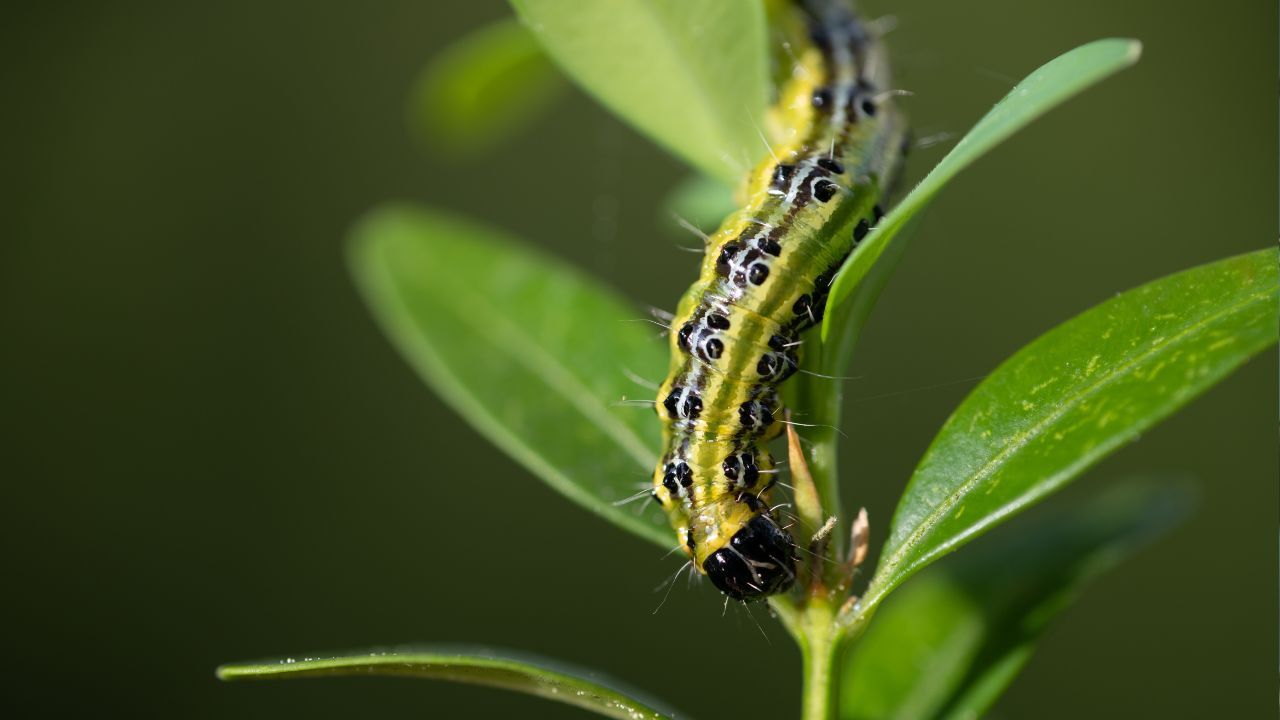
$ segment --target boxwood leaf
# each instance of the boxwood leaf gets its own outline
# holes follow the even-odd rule
[[[1060,325],[1017,352],[974,389],[943,426],[916,469],[894,515],[880,562],[859,610],[865,615],[908,576],[1061,486],[1216,383],[1256,353],[1278,341],[1280,278],[1275,249],[1267,249],[1196,267],[1127,291]]]
[[[637,385],[628,373],[658,379],[665,373],[667,348],[641,313],[583,274],[494,230],[435,211],[394,206],[378,210],[359,223],[353,233],[350,260],[360,291],[387,335],[422,378],[471,425],[556,490],[618,526],[668,548],[672,542],[665,520],[646,502],[642,513],[614,504],[644,488],[656,462],[660,428],[651,411],[620,404],[627,397],[650,399],[653,392]]]
[[[1092,42],[1065,53],[1036,70],[1016,86],[980,120],[921,182],[883,218],[844,263],[833,283],[822,328],[823,342],[840,345],[840,338],[834,336],[845,329],[837,323],[845,315],[838,312],[896,236],[919,214],[946,184],[965,168],[1036,118],[1097,82],[1135,63],[1140,56],[1141,46],[1138,41],[1126,39],[1106,39]]]
[[[553,59],[577,83],[625,121],[701,171],[734,185],[767,149],[758,132],[769,95],[765,14],[760,0],[611,0],[607,2],[582,2],[578,0],[511,0],[513,6]]]
[[[328,656],[289,658],[228,664],[218,668],[217,675],[222,680],[252,680],[333,676],[385,676],[416,677],[495,687],[524,693],[575,706],[602,716],[626,720],[674,718],[676,713],[620,684],[593,672],[586,672],[564,664],[529,655],[478,647],[430,646],[408,646],[396,648],[379,649]]]
[[[840,716],[849,720],[910,720],[980,718],[1030,658],[1041,633],[1059,612],[1073,602],[1087,581],[1116,563],[1184,516],[1190,495],[1187,484],[1154,479],[1116,483],[1089,500],[1054,512],[1042,512],[980,541],[975,549],[921,573],[887,602],[845,663]]]
[[[732,188],[715,179],[701,174],[691,174],[679,182],[665,197],[663,205],[669,217],[669,224],[689,246],[700,246],[698,239],[685,228],[679,226],[681,220],[708,234],[714,232],[725,218],[739,207],[734,199]]]
[[[478,29],[440,51],[425,67],[412,92],[409,108],[411,129],[430,147],[454,155],[472,154],[493,146],[536,118],[555,98],[565,86],[564,80],[528,30],[511,17]]]

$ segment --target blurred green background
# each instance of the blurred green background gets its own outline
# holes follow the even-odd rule
[[[706,587],[678,587],[658,615],[655,588],[677,564],[562,500],[479,438],[426,390],[376,331],[344,270],[343,234],[356,217],[383,199],[415,199],[485,219],[598,274],[642,305],[670,307],[696,271],[658,208],[684,170],[575,92],[517,140],[468,163],[445,159],[412,140],[405,100],[424,62],[454,37],[508,12],[502,2],[213,2],[17,3],[0,26],[6,184],[0,257],[6,500],[7,703],[48,714],[208,717],[490,716],[583,717],[582,712],[495,691],[403,680],[349,680],[219,685],[212,670],[221,661],[413,641],[470,641],[515,647],[602,669],[701,717],[789,717],[798,709],[799,658],[780,628],[754,610],[769,639]],[[1092,38],[1125,34],[1145,41],[1143,62],[1032,126],[954,183],[935,204],[869,326],[849,386],[846,501],[870,508],[875,548],[915,460],[972,381],[1040,332],[1118,291],[1181,268],[1270,244],[1277,235],[1276,5],[1268,2],[1071,1],[867,2],[866,12],[898,16],[892,43],[899,85],[916,93],[904,103],[920,135],[963,132],[1020,77],[1057,54]],[[1188,524],[1094,586],[1055,624],[1034,660],[995,712],[1000,718],[1254,717],[1274,714],[1277,623],[1276,355],[1272,350],[1070,489],[1084,494],[1129,471],[1188,471],[1201,480],[1200,506]],[[946,151],[948,143],[914,153],[908,171],[916,180]]]

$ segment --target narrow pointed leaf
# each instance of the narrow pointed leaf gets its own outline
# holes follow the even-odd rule
[[[350,261],[361,292],[385,332],[422,378],[477,430],[559,492],[617,525],[666,547],[670,542],[665,521],[651,508],[620,507],[614,503],[634,494],[655,465],[660,429],[650,410],[620,404],[625,397],[650,399],[651,394],[627,375],[660,378],[666,367],[666,347],[642,314],[584,275],[493,230],[437,212],[391,206],[375,212],[355,227]]]
[[[567,74],[614,113],[699,170],[728,183],[736,183],[766,150],[758,132],[769,95],[765,14],[760,0],[611,0],[607,2],[582,2],[578,0],[512,0],[513,6],[550,55]]]
[[[1088,580],[1110,568],[1185,515],[1189,495],[1185,483],[1165,481],[1122,482],[1081,504],[1051,513],[1043,513],[984,539],[974,550],[920,574],[885,605],[846,661],[841,692],[841,717],[850,720],[914,720],[980,718],[1030,658],[1042,632],[1056,615],[1072,603]]]
[[[961,171],[1033,120],[1092,85],[1137,62],[1142,46],[1135,40],[1107,39],[1093,42],[1075,49],[1051,61],[1028,76],[988,112],[933,170],[876,226],[844,264],[834,281],[828,301],[822,332],[823,342],[833,342],[832,335],[845,331],[838,323],[840,306],[849,300],[853,292],[901,230],[921,212],[943,187]]]
[[[481,28],[463,37],[433,57],[421,75],[411,97],[410,112],[411,128],[431,147],[450,154],[463,155],[482,151],[500,142],[530,122],[546,109],[565,86],[564,80],[528,30],[511,17]]]
[[[218,668],[218,677],[226,681],[298,678],[328,676],[384,676],[415,677],[494,687],[520,692],[575,706],[602,716],[626,720],[674,718],[675,713],[612,680],[559,663],[527,655],[475,647],[424,646],[365,651],[334,656],[293,658],[229,664]]]
[[[1046,333],[1006,361],[969,395],[944,425],[915,471],[895,513],[880,564],[868,588],[861,612],[865,615],[890,591],[914,572],[1048,494],[1208,389],[1253,355],[1277,341],[1279,276],[1274,248],[1202,265],[1125,292]]]

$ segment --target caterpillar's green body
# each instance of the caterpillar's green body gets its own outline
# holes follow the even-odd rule
[[[718,588],[735,599],[752,599],[782,591],[792,583],[795,564],[790,535],[777,523],[769,506],[773,462],[763,444],[780,433],[782,418],[776,387],[797,368],[800,332],[820,322],[830,281],[836,269],[880,215],[881,196],[900,159],[906,136],[905,124],[888,94],[888,66],[881,44],[838,0],[806,2],[803,15],[812,43],[795,51],[796,65],[770,117],[774,140],[770,157],[747,178],[745,207],[727,219],[709,241],[700,276],[682,298],[672,325],[670,374],[659,391],[657,411],[665,426],[666,450],[654,477],[654,496],[668,514],[680,543],[699,571],[709,575]]]

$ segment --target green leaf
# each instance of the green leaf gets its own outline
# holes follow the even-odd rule
[[[451,154],[466,155],[490,148],[530,122],[548,107],[565,85],[562,78],[531,34],[512,17],[481,28],[462,38],[436,55],[421,74],[411,96],[410,111],[411,128],[431,147]]]
[[[911,720],[980,718],[1022,668],[1051,619],[1072,603],[1087,581],[1114,565],[1185,515],[1189,496],[1184,484],[1150,481],[1119,483],[1084,503],[1053,513],[1043,513],[984,539],[975,550],[944,563],[916,578],[886,604],[844,665],[840,715],[847,720]]]
[[[632,690],[596,673],[588,673],[563,664],[527,655],[474,647],[423,646],[371,650],[334,656],[293,658],[228,664],[218,668],[217,675],[222,680],[251,680],[329,676],[365,676],[374,675],[424,678],[495,687],[524,693],[575,706],[606,717],[634,720],[638,718],[673,718],[676,713]]]
[[[1279,278],[1276,249],[1267,249],[1194,268],[1133,289],[1087,311],[1038,338],[1001,365],[967,397],[942,428],[915,471],[892,519],[889,538],[860,610],[864,617],[890,591],[914,572],[1061,486],[1219,381],[1255,353],[1277,342]]]
[[[708,234],[714,232],[728,215],[739,208],[734,199],[732,189],[718,180],[699,174],[694,174],[682,179],[666,197],[664,203],[665,209],[670,218],[671,227],[688,237],[686,229],[678,227],[681,219]]]
[[[659,428],[651,410],[620,404],[623,397],[652,396],[627,375],[661,378],[667,363],[665,344],[656,338],[653,327],[614,294],[564,264],[537,253],[494,230],[438,212],[404,207],[389,207],[374,212],[354,229],[350,261],[361,292],[386,333],[421,377],[476,429],[563,495],[621,527],[668,548],[672,542],[665,521],[645,501],[642,515],[614,503],[644,489],[657,459]]]
[[[511,0],[515,9],[555,61],[571,78],[624,120],[702,172],[735,185],[766,149],[758,132],[769,96],[765,15],[760,0],[611,0],[607,2],[582,2],[578,0]]]
[[[838,309],[851,295],[899,232],[920,213],[944,186],[965,168],[1036,118],[1092,85],[1138,61],[1142,49],[1139,41],[1124,39],[1107,39],[1092,42],[1058,57],[1038,69],[1016,86],[979,121],[974,127],[915,188],[882,219],[844,264],[834,280],[828,302],[822,332],[823,342],[832,342],[832,335],[844,329],[838,324]]]

